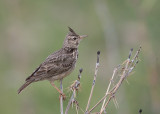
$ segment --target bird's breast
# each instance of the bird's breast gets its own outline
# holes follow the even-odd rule
[[[76,51],[74,52],[68,56],[64,62],[63,62],[62,66],[65,68],[69,68],[70,66],[70,68],[75,67],[76,61],[77,63],[78,56],[78,52]]]
[[[61,67],[60,70],[62,72],[56,75],[51,77],[51,80],[55,81],[53,80],[58,80],[62,79],[70,74],[74,69],[75,68],[78,57],[78,51],[76,51],[78,50],[74,51],[71,53],[64,54],[64,57],[63,55],[64,58],[63,57],[61,64],[60,62],[61,66],[60,64]]]
[[[67,71],[58,75],[54,76],[49,79],[51,81],[52,80],[53,81],[62,79],[69,75],[74,69],[73,67],[72,69],[70,69]]]

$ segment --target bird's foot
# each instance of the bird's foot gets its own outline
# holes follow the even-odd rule
[[[66,95],[64,93],[60,93],[59,99],[61,99],[61,95],[64,101],[65,99],[66,101]]]

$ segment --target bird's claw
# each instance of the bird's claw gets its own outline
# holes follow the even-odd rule
[[[64,93],[60,93],[59,99],[61,99],[61,95],[64,101],[66,99],[66,95]]]

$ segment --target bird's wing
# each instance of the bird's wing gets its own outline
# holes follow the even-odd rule
[[[73,64],[71,57],[68,55],[62,54],[64,55],[58,54],[56,51],[55,53],[47,57],[47,59],[30,75],[32,76],[29,76],[26,80],[26,81],[29,80],[33,80],[37,81],[41,80],[54,76],[58,75],[67,71],[72,67],[72,62]]]
[[[32,81],[37,79],[38,82],[38,78],[36,77],[41,77],[41,75],[44,75],[46,71],[46,68],[43,67],[42,64],[37,68],[36,69],[30,76],[26,78],[26,81]]]
[[[45,66],[47,69],[47,74],[50,78],[50,76],[55,76],[63,73],[67,71],[71,68],[74,63],[72,62],[75,60],[73,60],[71,55],[67,54],[62,54],[64,55],[60,55],[55,57],[53,56],[54,57],[49,57],[53,59],[49,59],[45,62]]]

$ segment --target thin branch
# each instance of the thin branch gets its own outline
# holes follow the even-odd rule
[[[110,80],[110,82],[107,89],[106,94],[107,95],[108,95],[112,82],[115,75],[118,69],[116,68],[118,67],[116,67],[113,72],[113,74]],[[101,109],[102,111],[102,107],[103,108],[106,101],[106,98],[105,98],[102,105]]]
[[[86,107],[86,112],[85,113],[87,114],[88,113],[88,109],[90,105],[91,97],[92,99],[93,92],[95,85],[97,75],[99,64],[99,59],[100,51],[98,51],[97,54],[97,60],[95,69],[95,73],[93,82],[90,94],[88,101],[88,103]]]
[[[101,113],[105,110],[109,103],[111,99],[115,97],[116,96],[114,96],[117,91],[121,85],[124,80],[125,80],[128,75],[129,77],[129,75],[132,71],[134,67],[135,69],[135,67],[138,62],[139,61],[135,59],[138,59],[138,55],[141,49],[141,46],[138,51],[136,53],[133,59],[131,61],[130,58],[133,50],[132,48],[129,54],[129,57],[128,58],[124,69],[121,78],[120,76],[120,80],[118,82],[114,87],[112,91],[110,91],[111,95],[105,104],[101,109],[100,114],[103,114]]]
[[[71,85],[70,89],[71,87],[72,92],[73,92],[71,97],[68,103],[67,107],[65,111],[65,114],[68,114],[68,112],[70,108],[71,104],[75,103],[74,102],[77,103],[77,102],[75,99],[76,95],[76,91],[78,91],[80,84],[81,74],[83,70],[82,67],[79,71],[78,79],[74,81],[75,82]],[[78,104],[76,110],[78,114],[78,109],[77,111],[78,108]],[[75,101],[76,101],[76,102],[75,102]]]
[[[118,65],[114,70],[112,76],[110,80],[110,82],[107,89],[105,96],[100,100],[99,100],[95,106],[94,106],[88,111],[89,113],[93,110],[104,100],[106,100],[106,98],[109,94],[109,92],[111,85],[113,81],[113,79],[120,65]]]
[[[129,62],[130,64],[130,60],[128,57],[128,60],[126,64],[125,68],[121,77],[119,81],[115,86],[115,87],[111,93],[111,95],[106,103],[102,108],[100,112],[100,114],[102,114],[102,113],[105,109],[109,103],[109,102],[114,96],[114,95],[117,91],[121,85],[126,76],[126,72],[128,68]]]
[[[61,114],[63,114],[63,97],[64,96],[60,95],[60,110]],[[60,89],[62,93],[63,91],[62,78],[60,81]]]
[[[119,107],[118,103],[115,96],[113,97],[113,101],[116,107],[117,110]]]
[[[66,109],[65,114],[68,114],[69,109],[73,101],[74,97],[74,91],[69,101]]]
[[[108,95],[107,93],[102,99],[98,101],[96,105],[91,108],[88,112],[89,113],[95,109]]]
[[[114,70],[108,86],[106,92],[106,94],[98,101],[96,105],[91,108],[88,112],[85,112],[88,114],[92,112],[90,111],[93,111],[103,100],[104,104],[105,105],[102,105],[100,112],[97,114],[102,114],[103,111],[105,113],[106,112],[106,108],[113,97],[113,100],[116,107],[118,107],[118,103],[115,97],[115,94],[121,85],[124,80],[128,77],[133,70],[137,64],[139,60],[138,59],[138,55],[141,50],[141,47],[140,47],[133,58],[132,60],[131,58],[133,50],[132,48],[129,53],[128,59],[123,62],[122,64],[117,66]],[[113,83],[114,81],[115,76],[119,75],[118,76],[120,75],[120,77],[119,81],[115,84]],[[109,95],[109,97],[106,102],[107,95],[108,97]],[[111,87],[112,85],[112,89]]]

